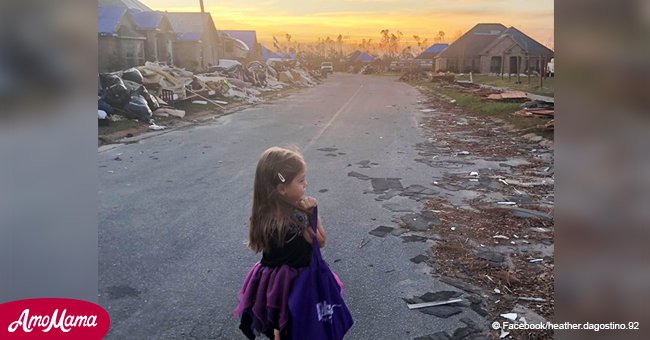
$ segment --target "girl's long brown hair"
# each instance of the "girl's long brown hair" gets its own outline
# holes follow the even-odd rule
[[[252,210],[250,219],[248,247],[255,252],[258,253],[270,248],[270,243],[273,238],[282,246],[287,232],[286,227],[290,220],[290,214],[292,206],[281,198],[277,190],[277,184],[289,184],[300,173],[307,168],[303,157],[299,152],[278,147],[271,147],[262,153],[258,162],[255,175]],[[286,180],[281,182],[280,174]]]

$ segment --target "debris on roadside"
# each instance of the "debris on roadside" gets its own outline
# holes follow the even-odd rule
[[[452,300],[433,302],[428,302],[413,304],[407,304],[407,307],[412,310],[414,309],[418,309],[428,307],[438,306],[443,305],[456,303],[464,301],[461,299],[450,299]]]
[[[149,126],[150,129],[156,131],[163,130],[167,127],[164,126],[161,126],[154,123]]]
[[[179,104],[185,101],[200,105],[210,105],[222,110],[232,100],[253,104],[262,101],[261,97],[264,92],[278,91],[286,87],[311,87],[320,82],[321,76],[317,72],[305,70],[296,60],[269,60],[265,63],[256,60],[245,66],[238,61],[222,59],[219,64],[208,69],[208,73],[194,73],[178,67],[155,62],[147,62],[143,65],[116,72],[99,74],[98,85],[98,109],[106,113],[106,118],[99,118],[100,125],[108,125],[107,122],[122,120],[118,116],[129,119],[135,119],[155,127],[154,117],[165,117],[184,118],[187,112],[174,108]]]
[[[497,94],[491,94],[487,96],[487,99],[491,100],[504,101],[515,101],[528,100],[528,97],[526,93],[521,91],[507,91]]]

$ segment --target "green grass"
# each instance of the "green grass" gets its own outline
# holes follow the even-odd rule
[[[520,82],[522,83],[517,84],[517,77],[514,76],[509,79],[506,75],[502,80],[500,76],[494,76],[480,74],[476,75],[473,75],[473,82],[475,83],[488,85],[532,93],[540,95],[554,97],[554,78],[545,78],[541,89],[539,85],[540,80],[538,76],[531,75],[530,83],[529,85],[527,77],[520,77]],[[469,75],[466,74],[461,76],[456,76],[457,80],[469,81]]]
[[[437,88],[436,91],[446,95],[456,100],[456,104],[465,108],[472,112],[485,115],[494,115],[514,112],[520,109],[520,104],[518,103],[491,101],[484,100],[480,97],[469,94],[466,94],[453,89],[441,88]]]
[[[98,126],[98,135],[103,136],[111,134],[116,132],[138,127],[143,123],[133,120],[124,118],[126,119],[119,121],[111,121],[108,126]]]
[[[510,125],[513,129],[527,132],[525,133],[533,132],[546,138],[553,140],[553,131],[549,131],[545,129],[536,128],[537,126],[546,124],[550,119],[534,117],[523,117],[510,114],[521,109],[520,103],[497,102],[486,100],[480,97],[464,93],[454,89],[441,87],[440,85],[428,82],[420,82],[415,85],[420,85],[425,93],[438,92],[456,100],[455,104],[464,108],[469,115],[480,116],[487,116],[497,118]]]

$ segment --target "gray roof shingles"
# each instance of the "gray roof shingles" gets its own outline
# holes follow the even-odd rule
[[[491,23],[480,23],[475,26],[438,55],[441,58],[456,58],[462,55],[468,58],[478,56],[480,52],[503,32],[507,29],[504,25]]]

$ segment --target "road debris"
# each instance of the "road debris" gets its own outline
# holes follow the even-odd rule
[[[460,299],[450,299],[452,300],[433,302],[428,302],[413,304],[407,304],[407,306],[410,310],[428,307],[438,306],[443,305],[461,302],[464,300]]]
[[[504,313],[506,314],[501,314],[500,316],[507,319],[512,321],[516,321],[518,316],[517,313]]]
[[[519,300],[529,301],[540,302],[544,302],[548,300],[542,298],[526,297],[518,297]]]
[[[364,239],[366,238],[362,239],[359,245],[359,248],[363,248],[364,246],[370,242],[370,239]]]

